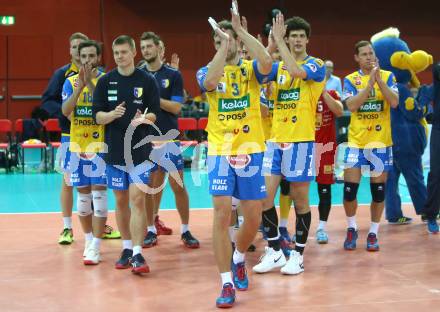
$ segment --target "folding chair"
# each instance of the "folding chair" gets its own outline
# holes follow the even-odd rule
[[[61,145],[60,139],[61,137],[61,133],[62,131],[59,125],[59,120],[57,119],[49,119],[45,122],[44,127],[46,132],[48,136],[47,142],[50,146],[51,158],[51,169],[54,170],[55,158],[55,149],[58,149]],[[52,137],[54,137],[50,134],[55,134],[57,139],[59,139],[60,140],[52,141]]]
[[[178,118],[178,128],[182,135],[185,131],[195,131],[198,129],[197,126],[197,120],[194,118]],[[198,142],[194,140],[180,140],[181,146],[195,146],[199,143]]]
[[[15,126],[14,126],[16,138],[16,142],[19,143],[20,149],[21,149],[21,153],[20,157],[22,165],[22,173],[24,173],[25,161],[25,150],[28,149],[40,149],[40,156],[41,158],[44,162],[44,167],[46,174],[47,172],[47,152],[46,147],[47,149],[47,144],[45,143],[29,144],[23,142],[23,130],[24,128],[23,123],[23,119],[17,119],[15,122]]]

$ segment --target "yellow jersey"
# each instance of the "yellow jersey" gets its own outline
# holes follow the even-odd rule
[[[226,65],[224,68],[224,73],[217,86],[214,90],[205,90],[204,83],[209,65],[200,69],[197,74],[197,78],[200,88],[205,91],[209,105],[209,111],[207,128],[208,136],[208,155],[237,155],[257,153],[265,151],[264,135],[261,122],[260,99],[260,92],[261,86],[257,77],[258,70],[256,61],[241,60],[237,65]]]
[[[284,62],[274,64],[269,80],[276,82],[277,88],[272,123],[272,129],[270,137],[270,141],[281,143],[290,142],[306,142],[315,140],[315,128],[317,104],[325,85],[325,68],[322,60],[309,56],[303,60],[296,63],[306,71],[307,75],[306,79],[296,78],[292,78],[287,70]]]
[[[102,152],[104,147],[104,125],[97,125],[92,116],[92,106],[93,94],[89,91],[88,87],[84,87],[82,92],[71,115],[70,141],[70,145],[69,147],[71,152],[86,153],[93,153]],[[63,92],[62,94],[63,102],[69,98],[77,87],[78,73],[72,76],[67,78],[63,86]],[[95,86],[97,82],[103,75],[103,73],[99,72],[97,77],[92,81]]]
[[[352,147],[363,148],[366,146],[369,148],[376,148],[392,146],[391,124],[391,118],[390,105],[385,99],[377,83],[376,82],[366,102],[361,105],[359,109],[351,114],[348,135],[348,146]],[[343,100],[356,95],[368,86],[370,76],[363,73],[359,70],[345,77],[344,82]],[[393,91],[398,92],[394,75],[391,71],[380,70],[381,77]]]

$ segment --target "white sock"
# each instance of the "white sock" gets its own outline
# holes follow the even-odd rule
[[[132,241],[130,240],[122,240],[123,245],[123,249],[128,249],[132,250],[133,248]]]
[[[72,229],[72,217],[63,217],[64,228],[71,229]]]
[[[100,248],[101,238],[93,237],[92,245],[95,249],[99,250]]]
[[[157,234],[157,231],[155,226],[153,225],[149,226],[147,226],[147,230],[148,232],[152,232],[156,234]]]
[[[244,217],[243,216],[239,216],[237,217],[238,221],[238,226],[241,227],[241,225],[242,225],[244,221]]]
[[[373,222],[371,222],[371,224],[370,228],[369,233],[373,233],[377,235],[375,236],[377,236],[379,228],[379,223]]]
[[[234,243],[236,242],[235,236],[235,233],[234,226],[229,226],[229,235],[231,242],[235,242]]]
[[[232,277],[232,273],[230,272],[223,272],[225,273],[220,273],[222,281],[222,285],[226,284],[227,283],[231,283],[233,285]]]
[[[245,259],[245,254],[240,252],[236,249],[235,250],[233,254],[233,261],[236,265],[237,264],[244,261]]]
[[[142,248],[142,246],[133,246],[133,256],[135,256],[137,254],[141,254]]]
[[[327,221],[324,221],[320,220],[319,223],[317,230],[325,230]]]
[[[349,229],[350,228],[355,228],[353,229],[357,230],[356,217],[354,216],[350,217],[347,217],[347,221]]]
[[[288,219],[280,219],[279,226],[280,227],[288,228],[287,227],[288,223]]]
[[[89,233],[85,233],[85,240],[90,241],[94,240],[93,239],[93,233],[91,232]]]
[[[181,224],[181,234],[183,234],[187,232],[188,230],[189,232],[189,225],[187,224]]]

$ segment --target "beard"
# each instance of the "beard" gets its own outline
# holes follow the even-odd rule
[[[152,56],[148,58],[145,58],[145,61],[150,64],[154,62],[158,59],[158,55],[154,56]]]

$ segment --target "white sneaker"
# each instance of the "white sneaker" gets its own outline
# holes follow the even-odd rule
[[[87,253],[83,261],[84,261],[84,265],[94,265],[98,264],[101,260],[100,255],[100,251],[92,246],[88,248]]]
[[[258,264],[253,267],[253,271],[257,273],[265,273],[271,271],[272,269],[281,267],[285,265],[286,263],[286,259],[281,249],[278,251],[276,251],[272,248],[266,246],[265,248],[265,252],[261,257]]]
[[[304,272],[303,257],[300,253],[294,250],[292,250],[290,256],[290,257],[286,264],[280,270],[282,274],[292,275],[296,275],[301,273]]]
[[[91,245],[92,241],[93,240],[85,240],[85,247],[83,253],[83,257],[86,257],[87,253],[88,250]]]

